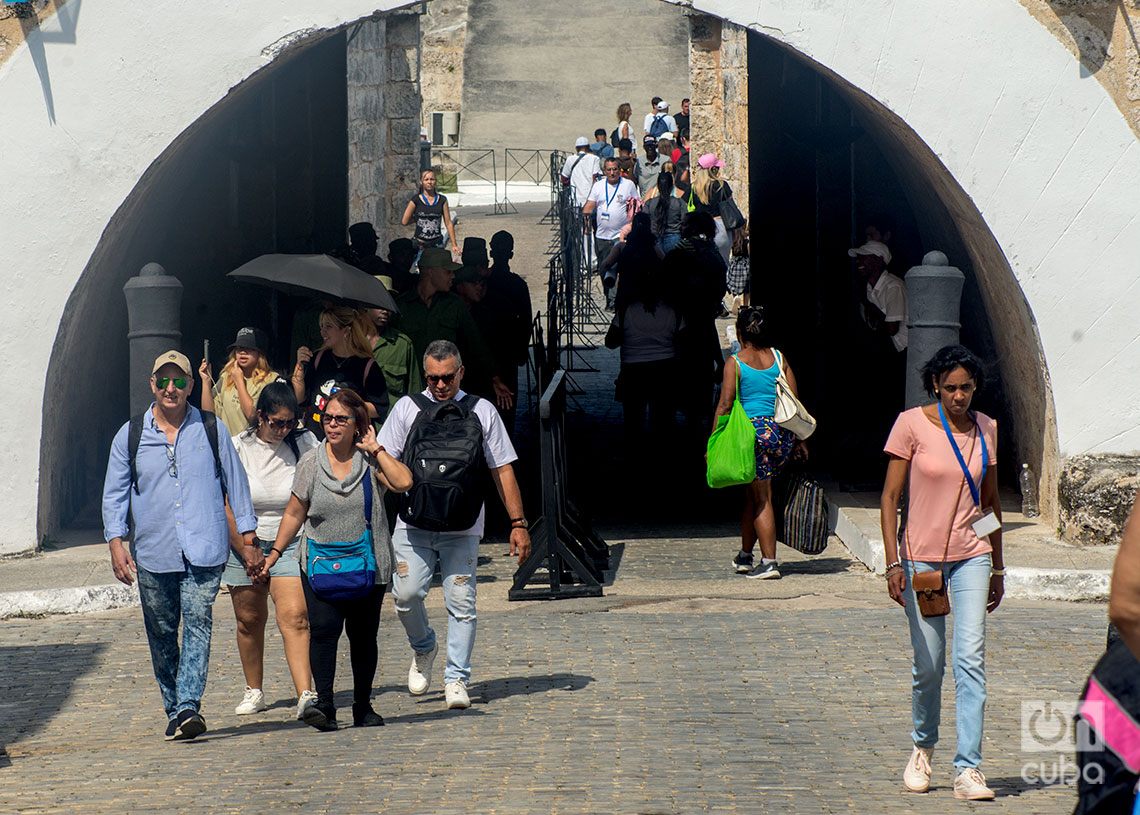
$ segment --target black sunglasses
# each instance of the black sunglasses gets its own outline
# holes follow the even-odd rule
[[[430,384],[437,384],[441,383],[447,385],[451,384],[454,379],[458,375],[458,371],[449,374],[441,375],[428,375],[425,377]]]
[[[173,378],[167,377],[157,377],[155,381],[157,388],[164,391],[172,381],[176,388],[180,390],[185,388],[187,384],[187,379],[182,377]]]

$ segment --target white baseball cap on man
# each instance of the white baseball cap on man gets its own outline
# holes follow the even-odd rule
[[[663,100],[657,103],[656,109],[659,111],[665,111],[669,109],[669,104]]]
[[[891,254],[888,247],[883,243],[879,241],[868,241],[860,247],[848,249],[848,256],[854,258],[860,255],[872,255],[877,256],[882,259],[885,265],[889,264],[891,260]]]
[[[582,147],[588,147],[590,143],[588,138],[584,136],[581,136],[576,139],[575,144],[575,148]]]

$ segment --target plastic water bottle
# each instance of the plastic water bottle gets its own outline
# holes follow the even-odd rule
[[[1038,508],[1035,476],[1028,464],[1024,462],[1019,477],[1019,483],[1022,499],[1022,514],[1027,517],[1038,517]]]

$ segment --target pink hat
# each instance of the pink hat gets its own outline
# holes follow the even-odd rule
[[[697,163],[702,168],[708,170],[715,166],[719,168],[725,166],[725,163],[717,158],[716,154],[712,153],[707,153],[700,156]]]

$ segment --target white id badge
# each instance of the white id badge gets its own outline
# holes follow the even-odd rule
[[[972,527],[978,537],[983,538],[1001,529],[1001,523],[990,507],[982,512],[975,511],[975,520],[972,521]]]

